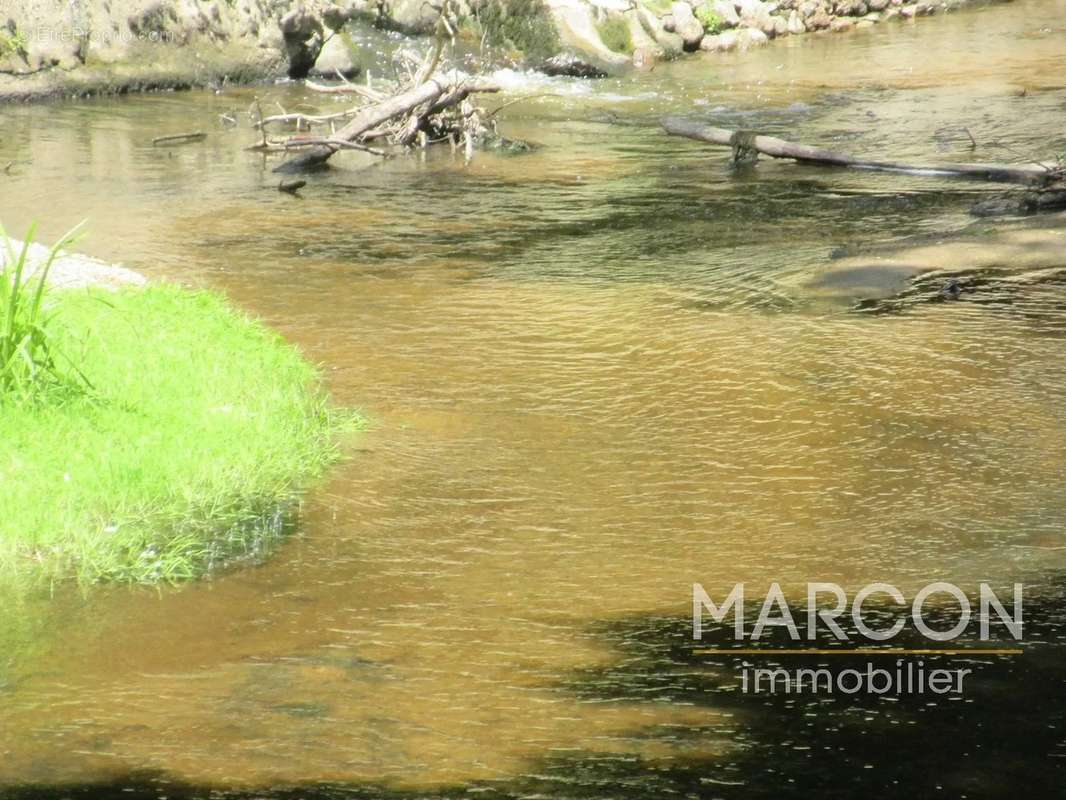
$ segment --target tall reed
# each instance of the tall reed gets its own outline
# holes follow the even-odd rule
[[[77,239],[81,225],[77,226],[58,240],[49,251],[42,264],[31,270],[31,247],[36,231],[36,224],[32,224],[18,252],[1,225],[0,235],[7,256],[0,270],[0,402],[34,402],[55,390],[81,390],[88,384],[76,365],[63,355],[50,332],[52,317],[45,303],[48,276],[59,253]],[[69,370],[60,369],[59,358],[67,362]]]

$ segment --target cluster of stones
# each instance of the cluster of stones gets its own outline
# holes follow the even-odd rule
[[[866,28],[893,18],[909,19],[934,13],[961,4],[961,0],[935,3],[904,0],[775,0],[771,2],[756,0],[681,0],[673,3],[669,12],[659,20],[662,32],[657,42],[663,47],[691,51],[727,51],[760,46],[774,38],[811,32],[843,32],[858,28]],[[717,19],[717,30],[707,31],[701,19]]]

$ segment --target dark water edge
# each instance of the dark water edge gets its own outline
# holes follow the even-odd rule
[[[543,759],[515,778],[430,789],[402,789],[375,783],[318,783],[254,788],[192,785],[161,772],[131,771],[107,781],[51,785],[46,782],[0,787],[0,796],[11,800],[339,800],[343,798],[571,798],[807,798],[902,797],[1003,798],[1018,792],[1046,798],[1060,796],[1066,783],[1066,576],[1058,574],[1027,586],[1020,656],[915,656],[899,659],[924,664],[925,670],[969,668],[964,694],[744,694],[739,685],[740,666],[827,667],[832,671],[866,668],[870,656],[837,656],[831,660],[771,655],[776,648],[798,646],[783,635],[763,636],[768,656],[712,657],[693,653],[692,623],[689,617],[644,616],[603,623],[589,631],[619,655],[609,666],[573,672],[563,687],[582,702],[657,703],[712,709],[723,714],[717,723],[703,727],[657,726],[633,734],[646,742],[661,741],[677,754],[650,760],[635,753],[580,752]],[[889,644],[894,648],[1018,647],[1003,627],[993,623],[990,642],[980,642],[969,631],[953,642],[929,642],[908,626]],[[732,626],[707,626],[700,647],[751,647],[732,640]],[[727,740],[737,748],[719,757],[689,757],[684,745]],[[957,609],[937,609],[927,616],[931,627],[945,629],[957,621]],[[894,618],[888,608],[867,608],[867,624],[886,628]],[[845,624],[852,646],[870,645]],[[819,630],[818,647],[840,645]],[[876,667],[891,668],[896,657],[873,660]],[[790,608],[801,628],[805,608]]]

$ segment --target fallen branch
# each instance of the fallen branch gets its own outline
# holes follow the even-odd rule
[[[962,177],[992,181],[1013,182],[1045,185],[1061,177],[1059,171],[1040,164],[950,164],[916,165],[886,161],[871,161],[858,159],[848,154],[791,142],[774,137],[712,127],[678,117],[667,117],[662,120],[662,126],[669,134],[734,148],[735,151],[753,151],[777,158],[787,158],[802,162],[860,169],[899,172],[916,175]]]
[[[322,124],[352,117],[358,110],[350,110],[326,115],[307,115],[299,113],[288,113],[270,116],[253,123],[253,127],[259,128],[274,123],[286,124],[294,122],[298,124],[305,124],[309,127],[314,124]]]
[[[448,106],[459,104],[471,94],[478,92],[498,92],[500,87],[483,83],[456,83],[430,79],[424,83],[410,88],[384,101],[359,109],[345,125],[330,137],[330,143],[313,147],[307,152],[275,168],[274,172],[299,172],[321,168],[338,149],[336,142],[356,143],[363,136],[397,117],[402,117],[423,106],[436,112],[444,107],[442,98],[446,98]],[[426,114],[417,115],[424,118]]]
[[[386,158],[391,157],[388,152],[359,143],[329,138],[294,138],[282,141],[268,142],[251,146],[247,150],[265,152],[278,152],[310,147],[330,147],[336,149],[345,149],[359,151]]]
[[[153,146],[182,142],[187,142],[198,141],[206,138],[206,133],[202,132],[191,132],[193,133],[176,134],[156,137],[152,141]]]

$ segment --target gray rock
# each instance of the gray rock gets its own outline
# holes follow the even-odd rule
[[[752,28],[746,28],[739,31],[738,36],[738,47],[742,50],[747,50],[766,45],[770,38],[760,30]]]
[[[325,7],[322,12],[322,19],[326,26],[332,30],[339,31],[349,22],[359,17],[371,18],[374,14],[367,0],[339,0],[332,5]]]
[[[716,52],[724,52],[734,50],[738,47],[739,41],[739,35],[737,31],[730,30],[717,35],[707,36],[701,41],[700,49],[705,51]]]
[[[714,0],[709,4],[710,8],[721,21],[723,30],[735,27],[739,24],[740,18],[735,9],[733,3],[728,0]]]
[[[882,11],[890,5],[890,0],[867,0],[867,5],[871,11]]]
[[[583,58],[590,58],[608,68],[629,64],[629,56],[610,50],[604,43],[597,29],[593,15],[594,7],[578,0],[552,0],[546,5],[563,45]]]
[[[350,78],[358,74],[359,69],[353,60],[351,51],[347,42],[341,34],[334,33],[326,41],[320,52],[310,73],[311,75],[330,78],[336,78],[338,73],[345,78]]]
[[[837,0],[834,6],[834,13],[838,16],[851,16],[860,17],[868,13],[868,8],[865,0]]]
[[[289,64],[288,75],[293,78],[304,78],[314,66],[323,46],[325,38],[321,21],[313,14],[300,7],[283,16],[279,23]]]
[[[815,13],[806,20],[806,26],[808,30],[822,30],[827,29],[831,26],[833,19],[824,8],[819,8]]]
[[[538,70],[550,76],[560,76],[582,78],[606,78],[608,73],[587,62],[569,54],[559,54],[546,60],[537,67]]]
[[[401,32],[414,35],[427,34],[432,31],[440,15],[440,6],[426,0],[395,0],[389,9],[388,18],[391,23],[390,27],[394,27]]]
[[[760,0],[736,0],[735,5],[738,14],[741,20],[747,20],[754,19],[764,5]]]
[[[698,49],[705,34],[703,26],[694,16],[692,6],[685,2],[675,2],[671,8],[671,13],[674,19],[676,33],[682,37],[684,51],[692,51]]]
[[[667,53],[676,54],[681,53],[684,48],[684,42],[680,35],[662,30],[655,36],[655,40]]]
[[[787,22],[787,28],[789,33],[793,35],[801,34],[805,32],[806,28],[801,15],[798,10],[792,10],[789,15]]]

